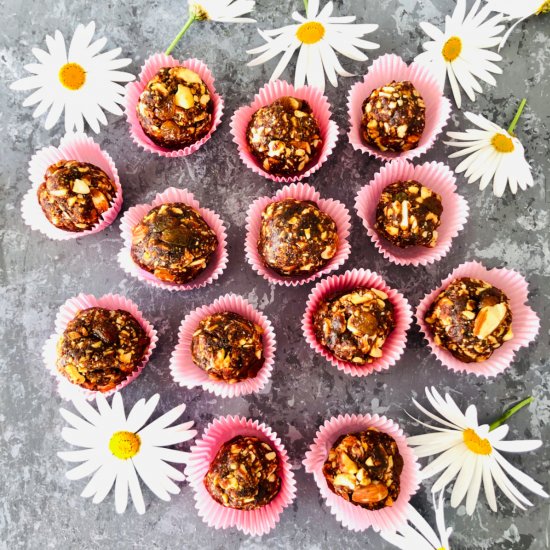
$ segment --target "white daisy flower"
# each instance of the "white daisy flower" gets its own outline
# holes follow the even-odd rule
[[[283,54],[272,75],[271,80],[279,78],[291,59],[295,51],[299,49],[295,77],[295,86],[300,87],[306,83],[317,87],[324,91],[325,85],[325,75],[333,86],[337,86],[337,74],[341,76],[352,76],[354,75],[344,70],[337,57],[336,52],[356,61],[364,61],[369,58],[360,50],[380,48],[378,44],[364,40],[362,37],[378,28],[377,24],[352,24],[356,16],[332,17],[333,3],[329,2],[319,12],[319,0],[310,0],[306,9],[306,18],[297,12],[292,13],[292,18],[298,23],[276,29],[264,31],[257,29],[266,43],[257,48],[251,49],[247,53],[260,55],[247,64],[253,66],[265,63],[278,55]]]
[[[36,47],[31,50],[39,62],[28,64],[24,68],[32,74],[11,84],[11,89],[24,91],[36,90],[24,100],[23,106],[30,106],[38,104],[33,114],[35,118],[48,112],[45,123],[46,129],[51,129],[65,112],[65,132],[84,132],[84,119],[97,134],[100,130],[100,123],[106,125],[107,121],[104,110],[119,116],[124,112],[120,107],[124,102],[125,88],[118,82],[128,82],[134,80],[134,75],[117,70],[131,63],[130,58],[118,58],[122,48],[101,52],[107,41],[106,37],[92,41],[95,30],[95,23],[91,22],[86,26],[78,24],[67,51],[65,40],[60,31],[56,31],[54,37],[46,36],[47,52]]]
[[[188,0],[188,7],[189,17],[185,24],[165,52],[166,56],[170,54],[191,25],[196,21],[201,21],[210,20],[225,23],[251,23],[256,21],[250,18],[242,17],[252,11],[255,6],[255,0]]]
[[[458,0],[453,16],[446,16],[444,33],[430,23],[424,22],[419,24],[432,40],[422,45],[426,51],[415,57],[415,62],[432,68],[443,89],[447,74],[457,106],[461,108],[462,100],[460,87],[471,100],[475,102],[475,93],[482,93],[480,79],[495,87],[496,81],[491,73],[501,74],[502,70],[494,63],[503,59],[500,55],[487,49],[497,46],[501,40],[500,34],[505,27],[497,24],[502,21],[502,15],[498,14],[488,19],[490,12],[486,5],[480,10],[481,0],[476,0],[471,10],[466,14],[466,0]]]
[[[455,141],[444,142],[450,146],[462,149],[452,154],[448,158],[467,157],[454,169],[458,173],[464,172],[470,184],[480,179],[480,189],[484,190],[492,181],[494,196],[502,197],[508,185],[512,193],[516,194],[518,187],[523,190],[535,185],[530,166],[525,157],[525,152],[520,140],[512,134],[526,102],[523,100],[510,127],[506,130],[495,124],[484,117],[470,112],[465,112],[465,117],[477,127],[463,132],[448,132],[447,135]]]
[[[407,514],[407,522],[399,530],[391,532],[387,531],[381,531],[381,537],[395,546],[403,550],[450,550],[449,539],[452,532],[452,528],[445,528],[444,509],[444,503],[443,492],[440,492],[437,504],[433,493],[432,495],[436,516],[436,524],[438,532],[437,534],[426,520],[409,503]]]
[[[550,12],[550,0],[487,0],[487,5],[492,11],[506,15],[508,20],[512,20],[516,19],[516,21],[506,33],[502,39],[499,48],[500,50],[517,25],[532,15],[538,15]]]
[[[542,486],[510,463],[500,452],[517,453],[527,452],[539,448],[543,443],[539,440],[526,440],[504,441],[510,427],[502,423],[521,408],[531,402],[532,398],[525,400],[508,411],[501,419],[490,425],[478,423],[476,406],[470,405],[464,414],[448,394],[443,398],[433,387],[425,390],[428,400],[439,416],[430,412],[413,399],[415,406],[441,426],[436,426],[420,423],[434,431],[429,433],[408,438],[408,443],[415,448],[415,453],[419,458],[440,455],[421,470],[421,478],[426,479],[441,473],[431,490],[436,493],[443,490],[451,481],[455,480],[451,496],[451,506],[456,509],[466,498],[466,512],[470,515],[474,513],[482,482],[489,505],[493,511],[498,511],[494,483],[499,487],[506,497],[522,509],[532,504],[515,486],[510,478],[541,497],[548,497]]]
[[[181,471],[167,463],[184,463],[188,453],[166,447],[192,439],[198,432],[190,429],[193,425],[192,421],[171,426],[185,410],[185,404],[177,406],[147,425],[146,424],[159,401],[159,395],[155,394],[147,401],[140,399],[126,417],[120,391],[113,396],[111,407],[104,396],[98,395],[96,399],[97,410],[82,398],[72,401],[81,417],[65,409],[60,409],[62,416],[72,426],[63,428],[62,437],[66,442],[84,449],[57,453],[65,461],[82,463],[65,474],[69,479],[76,480],[92,476],[81,495],[86,498],[92,497],[95,504],[102,502],[114,485],[116,512],[123,513],[127,506],[129,492],[137,512],[143,514],[146,510],[138,476],[158,498],[169,502],[171,494],[178,494],[181,490],[173,481],[183,481],[185,477]]]

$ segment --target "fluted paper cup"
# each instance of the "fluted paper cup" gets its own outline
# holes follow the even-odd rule
[[[286,450],[275,432],[263,423],[236,416],[224,416],[216,419],[208,425],[201,439],[190,449],[185,474],[195,493],[196,508],[203,521],[216,529],[236,528],[248,535],[259,536],[266,534],[274,528],[284,509],[292,503],[296,494],[295,482]],[[276,497],[264,507],[254,510],[238,510],[222,506],[211,497],[204,484],[204,478],[220,447],[237,435],[254,436],[269,443],[278,455],[279,463],[278,473],[281,478],[281,488]]]
[[[374,245],[385,258],[398,265],[411,265],[415,267],[433,263],[446,256],[452,245],[452,241],[465,226],[469,212],[468,202],[457,193],[456,180],[452,171],[445,164],[432,162],[419,165],[415,165],[405,160],[397,160],[383,166],[370,182],[360,190],[356,198],[355,207]],[[378,234],[375,228],[377,206],[383,191],[387,186],[393,183],[408,180],[415,180],[440,195],[443,207],[436,246],[432,248],[417,246],[402,248],[396,246]]]
[[[383,416],[366,414],[362,415],[347,415],[330,418],[320,427],[312,444],[303,461],[306,471],[313,475],[321,493],[332,513],[343,526],[353,531],[362,531],[372,527],[375,531],[386,530],[396,530],[406,522],[408,504],[412,496],[418,491],[420,482],[419,467],[415,454],[407,444],[406,438],[398,424]],[[403,470],[400,477],[400,493],[392,506],[373,511],[357,506],[331,491],[322,470],[330,450],[335,442],[342,435],[365,430],[369,428],[375,428],[389,435],[395,439],[404,463]]]
[[[240,296],[233,294],[227,294],[217,299],[211,304],[197,308],[185,317],[180,326],[177,345],[171,356],[170,363],[170,370],[174,381],[181,386],[189,388],[200,387],[221,397],[236,397],[258,392],[266,385],[270,378],[274,363],[276,345],[275,334],[271,323],[264,315],[253,308],[249,302]],[[202,369],[193,362],[191,347],[193,335],[197,329],[200,322],[208,316],[224,312],[232,312],[238,314],[261,327],[263,331],[262,338],[264,363],[254,378],[250,378],[231,384],[221,380],[214,380]]]
[[[433,73],[430,69],[414,63],[407,65],[401,57],[393,54],[387,54],[375,60],[364,77],[363,81],[355,84],[351,87],[348,97],[348,108],[350,128],[348,134],[348,139],[354,149],[375,157],[385,162],[398,158],[407,159],[413,159],[427,152],[432,146],[446,124],[451,112],[451,104],[444,94]],[[388,151],[384,152],[364,142],[361,131],[362,105],[365,99],[370,96],[373,90],[395,81],[409,80],[423,97],[426,106],[425,117],[425,128],[417,147],[408,151],[399,153]]]
[[[212,74],[206,65],[200,60],[191,58],[181,61],[160,52],[149,57],[145,62],[141,70],[139,80],[126,84],[125,107],[125,113],[130,129],[130,135],[135,143],[147,151],[166,157],[173,158],[186,156],[192,154],[205,144],[219,125],[222,117],[224,104],[222,97],[216,93]],[[141,94],[148,83],[162,67],[182,66],[197,73],[206,85],[208,89],[213,102],[212,125],[208,134],[190,146],[177,150],[165,148],[154,143],[144,132],[139,122],[136,109]]]
[[[521,347],[526,347],[537,338],[540,326],[540,321],[536,313],[527,305],[528,297],[528,284],[524,277],[518,272],[504,268],[486,269],[480,262],[472,261],[460,265],[446,278],[442,282],[440,286],[425,296],[417,307],[415,315],[418,324],[431,350],[436,357],[445,367],[456,372],[464,372],[485,377],[493,377],[505,371],[513,361],[516,353]],[[506,342],[492,354],[490,358],[478,363],[465,363],[454,357],[450,352],[435,344],[430,328],[424,320],[426,313],[433,302],[442,291],[454,280],[463,277],[475,278],[483,280],[504,292],[508,298],[512,314],[512,324],[513,338]]]
[[[301,183],[295,183],[286,186],[279,190],[275,195],[270,197],[265,196],[253,201],[248,210],[246,220],[246,232],[245,251],[247,260],[253,270],[270,282],[281,285],[292,286],[302,285],[321,277],[326,274],[336,270],[343,265],[348,258],[351,250],[348,240],[351,224],[349,212],[343,203],[333,199],[323,199],[317,191],[310,185]],[[316,273],[310,275],[285,277],[266,267],[259,253],[257,246],[261,228],[261,215],[266,206],[272,202],[281,201],[290,198],[306,201],[313,201],[318,205],[319,209],[330,216],[336,224],[338,236],[338,248],[334,256],[328,264]]]
[[[407,332],[412,322],[412,311],[406,298],[398,291],[389,287],[379,274],[363,269],[354,269],[341,275],[333,275],[321,281],[314,287],[309,295],[305,312],[302,322],[302,327],[305,338],[312,349],[323,357],[338,369],[352,376],[365,376],[388,369],[398,361],[406,348]],[[382,356],[365,365],[359,365],[339,359],[329,350],[320,344],[315,335],[313,317],[321,301],[344,292],[353,290],[357,288],[373,288],[385,292],[394,309],[395,327],[386,340],[382,348]]]
[[[23,198],[21,210],[24,222],[34,230],[39,231],[48,237],[55,240],[64,240],[73,239],[93,234],[101,231],[111,224],[116,218],[121,208],[123,200],[121,186],[117,169],[111,157],[90,137],[82,133],[67,134],[61,139],[59,147],[51,146],[40,149],[34,154],[29,163],[29,176],[32,186]],[[99,222],[91,229],[79,232],[66,231],[55,226],[48,221],[38,201],[37,193],[40,186],[44,181],[44,177],[48,167],[62,160],[72,160],[89,163],[101,168],[114,183],[116,188],[116,194],[109,209],[102,214]]]
[[[239,108],[234,114],[231,120],[231,132],[233,136],[233,141],[237,144],[240,158],[246,166],[254,172],[277,183],[287,183],[296,182],[308,177],[320,169],[332,152],[338,139],[338,126],[331,118],[331,108],[327,98],[319,89],[313,86],[305,86],[298,88],[282,80],[276,80],[266,84],[255,96],[254,100],[250,105]],[[310,163],[310,167],[302,173],[291,176],[280,176],[272,174],[264,170],[256,158],[250,151],[247,140],[247,129],[252,117],[257,110],[270,104],[284,96],[290,96],[307,101],[320,128],[320,134],[323,141],[321,149],[316,158]]]
[[[157,287],[174,291],[184,291],[203,287],[219,278],[227,266],[228,258],[226,246],[226,230],[222,220],[214,211],[200,207],[199,203],[194,198],[193,194],[185,189],[170,187],[162,193],[156,195],[155,199],[149,204],[143,204],[132,207],[125,212],[121,220],[121,233],[124,244],[118,256],[119,263],[123,270],[142,281]],[[132,234],[134,228],[152,208],[168,203],[181,202],[193,208],[199,213],[214,232],[218,240],[218,245],[206,268],[198,277],[186,284],[172,283],[160,280],[151,273],[143,269],[134,262],[131,256]]]
[[[80,396],[92,401],[99,393],[107,397],[122,389],[139,376],[149,360],[158,340],[157,333],[152,324],[147,321],[135,303],[120,295],[110,294],[97,298],[92,295],[81,294],[69,299],[60,307],[55,322],[55,331],[46,342],[43,349],[43,357],[46,367],[51,374],[56,377],[58,384],[58,392],[64,399],[71,400]],[[149,338],[150,342],[140,365],[123,381],[113,389],[107,392],[91,391],[72,383],[58,372],[56,365],[57,357],[56,345],[69,323],[81,311],[93,307],[99,307],[112,310],[120,309],[129,312],[139,323]]]

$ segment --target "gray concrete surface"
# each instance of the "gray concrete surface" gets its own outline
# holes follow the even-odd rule
[[[437,365],[414,327],[410,333],[408,348],[398,365],[386,373],[359,379],[348,378],[311,353],[298,328],[310,286],[289,289],[273,287],[253,272],[243,257],[245,209],[254,198],[271,192],[273,185],[243,167],[228,133],[231,112],[248,101],[270,75],[274,65],[248,69],[246,49],[261,43],[254,26],[208,25],[193,27],[174,53],[181,58],[194,55],[210,65],[227,105],[223,123],[207,146],[189,158],[170,160],[144,153],[130,141],[125,119],[113,117],[96,139],[115,158],[124,188],[125,208],[148,200],[171,184],[189,188],[204,205],[217,210],[229,226],[230,265],[221,279],[203,290],[173,294],[157,290],[125,275],[115,259],[121,244],[118,221],[100,235],[64,242],[52,242],[23,225],[19,212],[21,200],[28,187],[27,162],[37,148],[58,143],[63,131],[61,123],[49,132],[21,104],[24,96],[9,90],[8,84],[23,75],[22,66],[33,59],[30,49],[58,28],[69,37],[78,22],[96,21],[98,32],[134,60],[129,70],[137,73],[146,56],[167,46],[185,19],[185,2],[128,0],[89,2],[82,0],[2,0],[0,38],[1,210],[0,395],[0,547],[10,549],[175,548],[204,549],[379,549],[388,547],[374,532],[356,534],[344,530],[326,508],[312,479],[301,467],[301,460],[321,421],[335,414],[359,412],[383,413],[399,421],[410,435],[421,431],[404,413],[428,383],[451,392],[460,404],[477,403],[481,418],[494,419],[504,407],[530,394],[536,401],[510,421],[510,437],[550,439],[548,284],[550,280],[548,239],[550,194],[545,193],[550,164],[549,16],[532,19],[520,26],[504,49],[503,74],[475,105],[467,100],[464,105],[505,125],[513,115],[519,98],[526,96],[530,101],[518,130],[534,170],[536,186],[524,193],[499,200],[459,178],[460,192],[469,199],[471,219],[446,259],[431,267],[415,269],[391,265],[377,253],[353,211],[352,255],[344,268],[367,267],[381,273],[391,285],[403,290],[413,305],[458,263],[478,258],[488,266],[505,266],[522,271],[530,282],[530,303],[543,320],[538,342],[520,352],[511,370],[491,382],[451,373]],[[139,517],[131,508],[122,518],[115,513],[112,495],[99,507],[79,496],[85,482],[69,482],[64,475],[68,467],[55,454],[67,446],[60,438],[62,423],[54,381],[44,368],[40,355],[60,303],[80,292],[100,294],[114,291],[135,300],[161,333],[158,347],[141,377],[123,392],[127,404],[160,391],[162,411],[184,400],[188,405],[186,416],[194,419],[200,431],[218,414],[240,414],[265,420],[279,433],[290,452],[298,483],[298,499],[283,515],[279,526],[263,538],[249,538],[236,531],[215,532],[202,523],[195,512],[191,490],[185,483],[170,504],[157,500],[146,490],[147,514]],[[272,381],[261,395],[223,401],[198,389],[188,392],[173,384],[167,365],[184,314],[228,291],[241,293],[273,319],[278,339],[278,357]],[[452,548],[536,550],[548,547],[549,502],[534,497],[534,508],[521,512],[499,495],[500,511],[492,514],[483,497],[474,515],[468,518],[463,507],[447,511],[447,522],[454,527]],[[360,21],[378,22],[381,28],[373,36],[382,53],[395,52],[410,61],[419,52],[425,37],[417,24],[426,19],[440,26],[455,4],[452,0],[345,0],[334,3],[341,14],[355,13]],[[355,194],[381,166],[378,162],[352,150],[345,138],[347,90],[356,79],[340,79],[339,89],[327,89],[342,136],[329,162],[309,180],[325,196],[339,198],[352,210]],[[302,3],[259,0],[255,16],[263,28],[282,25]],[[548,487],[550,458],[547,446],[529,455],[513,457],[513,462]],[[422,160],[445,161],[449,151],[440,141]],[[413,501],[431,519],[432,515],[425,487]],[[463,117],[455,108],[448,128],[460,127]],[[343,61],[346,67],[360,73],[370,64]]]

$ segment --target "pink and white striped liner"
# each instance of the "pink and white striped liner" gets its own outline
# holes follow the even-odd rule
[[[209,424],[200,440],[195,440],[195,444],[190,450],[185,473],[188,481],[195,493],[196,508],[203,521],[216,529],[225,529],[234,527],[248,535],[261,536],[271,531],[279,520],[283,510],[294,501],[296,492],[295,481],[287,453],[276,433],[263,423],[236,416],[224,416],[216,419]],[[269,443],[277,453],[280,465],[278,473],[281,478],[281,487],[279,493],[267,506],[254,510],[238,510],[222,506],[211,497],[204,484],[204,478],[221,445],[238,435],[255,436]]]
[[[99,393],[107,397],[122,389],[139,376],[149,360],[158,340],[157,333],[152,324],[147,321],[135,303],[120,295],[110,294],[97,298],[92,295],[81,294],[69,299],[61,306],[55,320],[55,331],[46,342],[43,349],[43,357],[46,367],[52,375],[56,377],[58,382],[58,391],[62,398],[70,400],[76,397],[83,397],[91,401]],[[142,363],[122,382],[113,389],[107,392],[98,392],[85,389],[70,382],[58,372],[56,365],[57,357],[56,345],[68,325],[80,311],[93,307],[99,307],[114,310],[119,309],[129,312],[139,323],[150,339],[150,343],[144,355]]]
[[[313,86],[305,86],[297,88],[283,80],[275,80],[264,85],[255,96],[252,104],[239,108],[231,118],[231,132],[233,136],[233,141],[237,144],[239,155],[244,164],[254,172],[277,183],[289,183],[299,181],[310,176],[320,169],[332,152],[338,139],[338,126],[331,118],[331,107],[326,96],[317,88]],[[318,124],[323,142],[321,150],[318,154],[317,158],[309,168],[302,173],[292,176],[279,176],[269,173],[263,169],[256,158],[250,151],[246,137],[248,126],[253,115],[258,110],[285,96],[290,96],[307,101]]]
[[[398,265],[411,265],[415,267],[433,263],[446,256],[452,245],[452,241],[464,227],[468,218],[469,210],[467,201],[457,193],[456,180],[452,171],[445,164],[432,162],[419,165],[415,165],[405,160],[397,160],[383,166],[370,182],[360,190],[356,198],[355,207],[374,245],[385,258]],[[383,190],[389,185],[396,182],[409,180],[416,180],[441,196],[443,208],[436,246],[432,248],[421,246],[402,248],[398,247],[379,235],[375,228],[377,206]]]
[[[418,324],[431,350],[439,361],[447,368],[456,372],[464,372],[488,378],[498,375],[508,369],[513,361],[516,353],[521,347],[526,347],[537,338],[540,326],[540,321],[536,313],[527,305],[528,297],[528,284],[524,277],[518,272],[504,268],[486,269],[480,262],[473,261],[460,264],[450,275],[444,279],[438,288],[427,294],[418,305],[415,315]],[[487,282],[504,292],[508,297],[512,313],[512,324],[513,338],[505,343],[493,353],[489,359],[478,363],[464,363],[453,356],[450,352],[435,344],[431,330],[424,320],[426,313],[433,302],[437,297],[453,280],[464,277],[476,278]]]
[[[78,238],[100,232],[112,223],[116,218],[121,208],[123,200],[121,186],[117,169],[111,157],[90,137],[81,133],[67,134],[61,139],[59,147],[51,146],[42,148],[34,154],[29,163],[29,176],[32,186],[23,198],[21,210],[24,222],[34,230],[39,231],[48,237],[55,240],[66,240]],[[92,229],[80,232],[67,231],[56,227],[48,221],[38,201],[37,194],[38,189],[44,181],[44,177],[48,167],[62,160],[73,160],[90,163],[102,169],[115,184],[117,191],[112,204],[108,210],[102,214],[101,219]]]
[[[363,531],[371,527],[376,531],[385,530],[396,530],[406,522],[409,501],[418,490],[420,481],[418,461],[413,451],[407,444],[406,438],[398,424],[383,416],[366,414],[362,415],[349,415],[334,417],[324,422],[317,432],[314,441],[307,452],[303,463],[307,472],[313,475],[321,493],[332,513],[343,526],[353,531]],[[331,448],[337,439],[342,435],[362,431],[370,428],[375,428],[389,435],[395,439],[404,462],[404,466],[400,478],[400,493],[393,505],[379,510],[373,511],[357,506],[334,493],[329,487],[322,470]]]
[[[407,332],[412,322],[412,312],[408,302],[404,296],[396,290],[389,287],[379,274],[363,269],[354,269],[341,275],[334,275],[320,281],[310,292],[302,322],[302,327],[305,338],[312,349],[321,355],[334,366],[338,369],[352,376],[365,376],[388,369],[398,361],[406,348]],[[350,291],[357,288],[375,288],[386,293],[394,308],[395,327],[386,340],[382,348],[382,357],[376,359],[371,363],[364,365],[359,365],[341,360],[334,355],[317,341],[313,323],[313,316],[322,300],[346,291]]]
[[[223,222],[215,211],[200,207],[199,203],[194,198],[193,194],[187,190],[171,187],[156,196],[150,204],[143,204],[132,207],[125,212],[121,219],[121,234],[124,244],[118,255],[118,260],[122,269],[134,277],[154,286],[172,291],[185,291],[206,286],[219,278],[227,266],[228,258],[226,243],[226,230]],[[160,280],[151,273],[143,269],[134,262],[131,256],[132,235],[133,229],[152,208],[163,204],[181,202],[193,208],[200,213],[206,222],[215,233],[218,240],[218,246],[205,270],[194,280],[186,284],[178,284]]]
[[[271,323],[266,316],[254,309],[250,303],[242,297],[234,294],[227,294],[217,299],[211,304],[200,307],[189,313],[183,320],[180,326],[178,337],[178,343],[171,356],[170,363],[170,371],[175,382],[184,387],[191,388],[198,387],[222,397],[236,397],[258,392],[268,383],[273,369],[276,347],[275,334]],[[263,328],[262,338],[264,363],[255,377],[230,384],[221,380],[212,380],[207,373],[193,362],[191,347],[193,335],[201,321],[208,316],[223,312],[234,312]]]
[[[164,157],[173,158],[187,156],[195,152],[207,142],[221,122],[224,104],[222,97],[216,93],[212,74],[206,65],[200,60],[191,58],[181,61],[160,52],[149,57],[144,63],[137,81],[131,82],[126,85],[125,105],[125,112],[132,138],[135,143],[147,151]],[[212,125],[208,134],[190,146],[177,150],[168,149],[155,144],[144,132],[139,122],[136,110],[139,98],[148,83],[162,67],[183,66],[197,73],[206,85],[210,93],[214,107],[212,121]]]

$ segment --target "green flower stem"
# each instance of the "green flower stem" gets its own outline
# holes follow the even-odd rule
[[[308,5],[308,0],[304,0],[304,5],[307,13]]]
[[[191,25],[196,19],[194,15],[190,15],[189,19],[186,22],[178,34],[166,50],[164,54],[168,55],[172,52],[175,47],[180,40]]]
[[[511,135],[515,135],[513,133],[516,126],[520,118],[525,106],[527,102],[528,101],[524,98],[521,102],[513,120],[508,129],[508,133]]]
[[[510,408],[498,419],[490,425],[490,431],[494,430],[504,423],[508,419],[524,407],[530,404],[534,399],[532,396],[530,396],[514,406]]]

